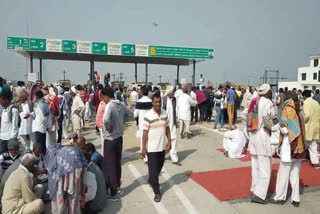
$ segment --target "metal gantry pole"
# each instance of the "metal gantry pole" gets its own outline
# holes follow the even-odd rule
[[[135,63],[135,81],[136,85],[138,81],[137,78],[137,63]]]
[[[42,60],[40,57],[39,62],[39,79],[42,83]]]
[[[145,85],[149,84],[148,83],[148,64],[145,64]]]
[[[90,80],[93,84],[94,76],[94,60],[91,60],[90,63]]]
[[[176,85],[179,85],[179,67],[181,66],[177,65],[177,78]]]
[[[33,73],[33,53],[30,53],[30,73]]]
[[[196,66],[196,62],[197,61],[193,60],[193,70],[192,81],[192,85],[195,86],[195,78]]]

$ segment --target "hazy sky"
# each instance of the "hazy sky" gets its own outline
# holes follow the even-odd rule
[[[33,37],[112,42],[211,48],[215,50],[214,59],[197,64],[197,81],[201,72],[207,80],[211,80],[214,84],[225,80],[247,84],[249,76],[251,82],[259,83],[258,79],[265,69],[279,69],[282,75],[290,80],[296,80],[297,67],[307,66],[309,62],[308,56],[320,53],[320,0],[215,0],[90,0],[0,0],[0,76],[10,79],[25,79],[24,75],[29,68],[24,57],[14,52],[6,49],[6,36],[26,36]],[[67,70],[67,78],[78,83],[83,83],[88,79],[89,62],[63,61],[43,61],[43,77],[46,82],[53,82],[63,77],[62,70]],[[95,63],[95,69],[102,73],[108,72],[118,74],[122,71],[131,83],[134,79],[134,64]],[[158,75],[162,74],[162,81],[173,81],[176,75],[176,66],[149,65],[149,79],[155,82],[159,81]],[[192,66],[180,68],[180,76],[191,82]],[[144,65],[138,65],[138,81],[144,81]],[[39,69],[38,60],[34,60],[35,73]],[[159,23],[158,27],[153,27],[152,22]]]

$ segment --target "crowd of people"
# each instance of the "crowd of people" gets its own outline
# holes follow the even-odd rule
[[[70,88],[57,85],[26,85],[20,80],[17,87],[13,89],[1,79],[0,88],[1,125],[0,130],[0,174],[1,184],[0,188],[2,213],[42,213],[45,202],[51,203],[51,212],[56,213],[96,213],[104,209],[104,199],[116,202],[123,191],[121,187],[121,164],[123,145],[124,123],[135,119],[137,128],[137,141],[140,145],[140,156],[148,166],[149,177],[148,181],[154,192],[154,202],[160,202],[162,198],[159,185],[159,176],[165,160],[165,150],[169,151],[172,163],[180,165],[177,149],[177,125],[179,125],[180,138],[192,138],[191,123],[211,123],[214,130],[225,132],[223,143],[226,156],[236,158],[243,156],[245,150],[249,150],[252,156],[252,202],[265,203],[271,174],[271,157],[278,152],[281,160],[277,183],[277,191],[272,203],[281,203],[286,199],[288,182],[290,181],[292,188],[292,204],[299,206],[299,171],[302,159],[305,159],[307,149],[313,167],[319,168],[318,148],[320,116],[319,91],[311,98],[311,91],[281,90],[273,96],[269,85],[265,84],[258,88],[240,89],[236,90],[228,85],[216,88],[190,86],[184,83],[177,88],[170,86],[164,91],[149,85],[133,87],[130,94],[127,88],[111,88],[108,83],[111,74],[105,74],[104,85],[100,84],[100,76],[96,73],[94,82],[85,86],[77,85]],[[91,142],[86,142],[85,133],[85,123],[93,119],[96,123],[96,132],[100,136],[102,152],[100,154]],[[243,107],[242,117],[245,125],[244,131],[237,127],[237,111]],[[223,126],[228,123],[229,131]]]

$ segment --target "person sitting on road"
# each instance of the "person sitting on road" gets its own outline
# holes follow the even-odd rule
[[[19,143],[14,139],[10,139],[8,145],[8,151],[2,152],[0,155],[0,180],[5,172],[15,160],[19,159],[20,155],[19,150]]]
[[[246,138],[244,134],[241,130],[236,127],[236,125],[231,125],[230,130],[228,131],[224,134],[223,145],[225,151],[225,155],[228,157],[233,158],[239,158],[244,156],[244,150],[246,143]]]
[[[105,205],[105,199],[107,196],[105,178],[102,172],[98,166],[93,162],[91,157],[92,157],[87,151],[83,151],[86,158],[88,162],[87,171],[85,175],[84,174],[85,180],[87,184],[86,203],[84,208],[82,209],[82,213],[85,214],[98,213],[102,211],[104,209]],[[88,143],[92,145],[94,144]]]
[[[82,148],[86,145],[86,141],[85,137],[81,136],[78,138],[77,137],[76,143],[79,149],[82,150],[84,149]]]
[[[26,154],[21,158],[21,163],[18,168],[11,174],[6,183],[4,189],[2,200],[2,214],[17,213],[42,213],[44,210],[44,204],[43,200],[39,199],[41,194],[37,194],[37,190],[33,188],[33,174],[35,171],[34,163],[35,159],[32,154]]]

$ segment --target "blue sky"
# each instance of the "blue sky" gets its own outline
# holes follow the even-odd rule
[[[24,75],[29,66],[25,58],[14,52],[6,49],[6,35],[81,40],[177,46],[215,48],[215,59],[197,64],[197,81],[201,72],[206,79],[216,84],[227,80],[240,83],[247,84],[249,78],[251,83],[259,84],[259,78],[265,69],[277,69],[289,80],[295,80],[298,67],[308,66],[308,56],[320,53],[320,30],[319,26],[320,14],[320,0],[303,1],[299,0],[175,0],[163,0],[159,1],[149,0],[63,0],[48,1],[44,0],[0,0],[0,75],[10,79],[25,79]],[[44,81],[53,82],[63,77],[63,69],[67,70],[67,77],[76,83],[85,83],[88,77],[89,67],[88,62],[52,61],[44,61],[43,73]],[[118,75],[121,71],[130,83],[134,80],[134,65],[130,64],[102,63],[96,63],[94,68],[102,74],[107,71]],[[162,81],[173,80],[176,75],[176,66],[149,65],[149,79],[155,82],[159,81],[159,73],[163,76]],[[180,68],[180,76],[191,82],[192,66]],[[144,65],[139,65],[138,80],[144,81]],[[35,72],[38,72],[38,61],[34,61]],[[158,23],[158,27],[153,27],[152,22]]]

